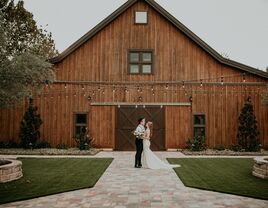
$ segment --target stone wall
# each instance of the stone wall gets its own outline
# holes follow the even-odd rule
[[[264,179],[268,179],[268,157],[257,157],[254,159],[254,163],[253,172],[252,172],[254,176]]]
[[[19,179],[20,178],[23,176],[22,171],[22,162],[17,160],[6,160],[8,161],[12,162],[11,163],[4,165],[0,166],[0,183],[3,183]]]

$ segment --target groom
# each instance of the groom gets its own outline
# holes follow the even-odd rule
[[[143,143],[142,136],[144,135],[145,129],[145,118],[140,118],[138,121],[139,124],[134,132],[134,134],[136,137],[136,142],[135,140],[136,147],[135,164],[135,168],[140,168],[142,167],[141,160],[141,156],[143,149]]]

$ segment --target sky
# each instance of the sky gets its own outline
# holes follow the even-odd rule
[[[265,71],[268,66],[268,0],[155,0],[164,8],[220,54],[223,54],[231,59]],[[33,13],[34,17],[38,24],[45,26],[52,34],[56,44],[56,48],[61,52],[81,37],[125,2],[127,0],[24,0],[26,9]]]

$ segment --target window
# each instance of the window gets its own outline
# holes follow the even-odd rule
[[[87,123],[88,120],[87,117],[88,117],[87,113],[77,113],[73,116],[75,117],[74,120],[74,134],[75,138],[77,136],[81,133],[82,128],[86,128],[88,125],[87,126],[88,121]]]
[[[205,125],[206,123],[205,118],[205,114],[195,114],[193,120],[194,118],[194,137],[200,136],[204,136],[205,138]]]
[[[148,22],[148,15],[146,11],[136,11],[135,14],[135,24],[147,24]]]
[[[153,56],[152,51],[147,50],[149,51],[144,50],[142,51],[135,50],[133,51],[129,51],[129,73],[132,74],[152,74],[153,68]]]

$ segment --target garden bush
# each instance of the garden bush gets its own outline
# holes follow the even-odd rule
[[[233,151],[237,152],[242,150],[241,146],[237,144],[231,144],[228,149],[232,151]]]
[[[258,151],[260,150],[260,146],[259,135],[260,133],[258,129],[257,122],[252,103],[250,98],[249,96],[241,111],[239,118],[239,124],[237,137],[238,141],[238,144],[246,151]]]
[[[0,141],[0,148],[18,148],[19,146],[20,145],[13,140],[9,140],[7,141]]]
[[[225,146],[222,144],[216,144],[218,145],[214,145],[216,146],[212,149],[216,150],[221,151],[225,150]]]
[[[58,149],[68,149],[68,146],[66,144],[60,143],[61,144],[57,144],[56,147]]]
[[[89,150],[87,149],[91,148],[91,143],[92,139],[90,138],[88,133],[89,133],[88,129],[84,127],[81,130],[80,134],[75,138],[76,144],[77,142],[77,147],[81,150]]]
[[[23,117],[23,118],[20,124],[20,128],[19,137],[21,142],[21,146],[24,148],[31,148],[35,147],[36,142],[40,139],[40,126],[42,125],[42,121],[37,111],[39,109],[33,104],[33,100],[31,97],[29,100],[29,106]]]
[[[188,141],[186,142],[188,149],[190,149],[192,151],[202,151],[206,149],[205,138],[204,136],[197,136],[192,139],[188,139]]]
[[[42,140],[40,141],[39,141],[35,144],[35,148],[51,148],[51,146],[49,142]]]
[[[268,144],[264,144],[262,147],[262,149],[268,151]]]

